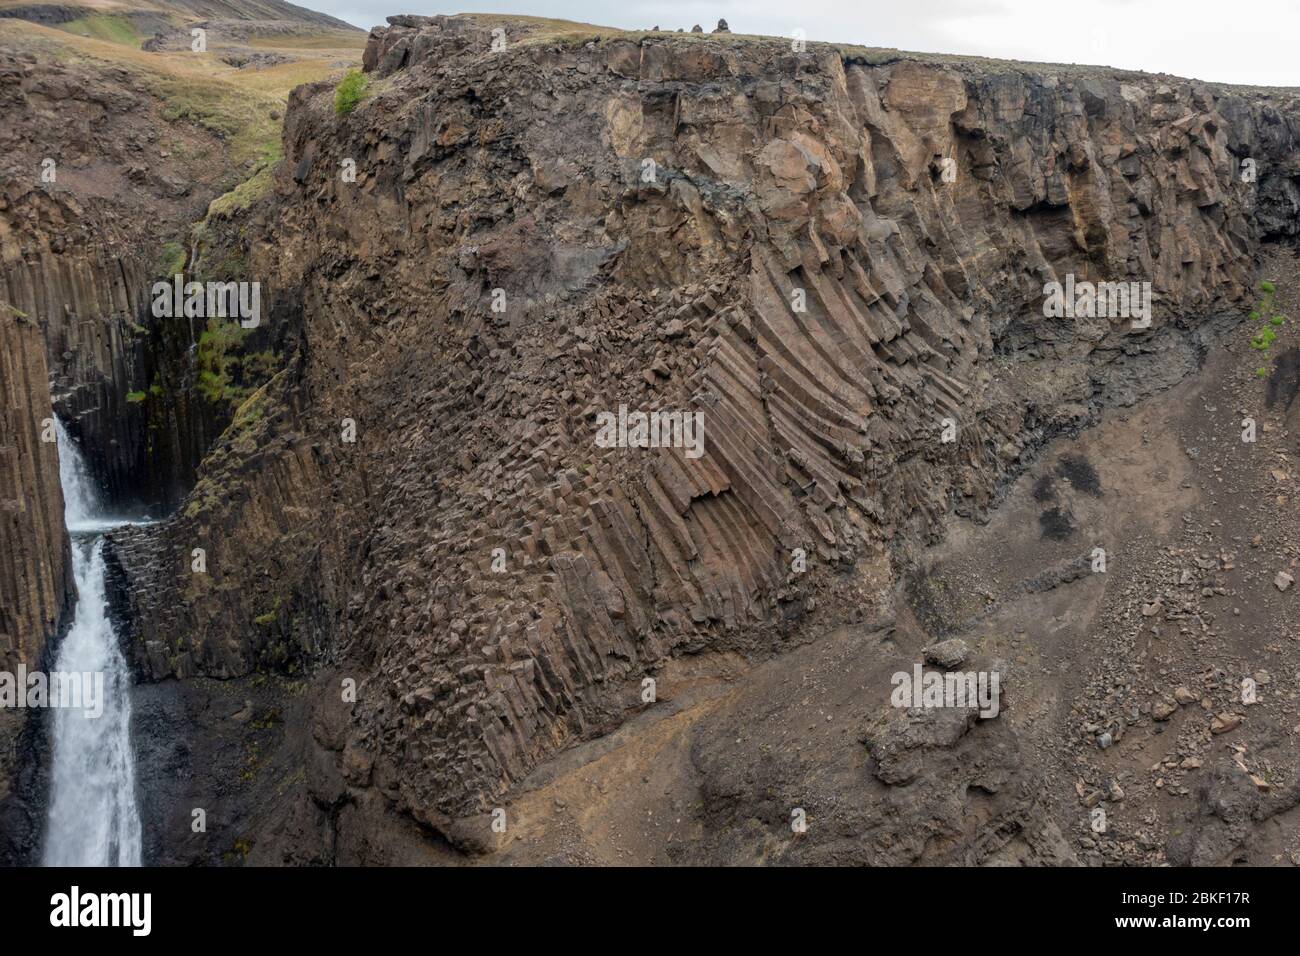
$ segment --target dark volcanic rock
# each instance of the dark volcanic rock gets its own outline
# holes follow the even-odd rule
[[[364,60],[375,88],[350,115],[337,115],[328,83],[297,88],[290,102],[276,196],[242,225],[251,272],[278,290],[293,356],[247,420],[232,424],[173,520],[116,538],[139,671],[148,679],[335,668],[357,691],[302,799],[333,808],[326,827],[344,842],[357,839],[340,808],[387,807],[459,843],[530,773],[572,743],[613,731],[640,704],[641,680],[673,657],[708,650],[769,654],[806,635],[850,568],[910,537],[926,539],[949,511],[981,517],[1036,448],[1112,403],[1130,403],[1195,369],[1205,342],[1248,302],[1259,241],[1295,212],[1295,198],[1276,183],[1294,170],[1297,118],[1290,106],[1165,77],[1045,67],[1000,70],[903,58],[878,66],[818,44],[797,55],[784,40],[615,35],[572,46],[508,20],[504,52],[475,18],[398,17],[371,32]],[[844,817],[828,859],[981,860],[1014,832],[1049,841],[1013,731],[994,722],[938,746],[919,799],[894,799],[930,813],[931,830],[909,831],[911,816]],[[1137,329],[1128,317],[1045,318],[1045,284],[1077,280],[1151,282],[1153,322]],[[702,415],[703,447],[611,448],[595,441],[600,418],[621,409]],[[752,770],[707,741],[698,745],[716,834],[747,825]],[[784,820],[804,769],[787,753],[772,786],[793,781],[760,817]],[[865,771],[867,751],[837,757],[841,783]],[[993,796],[986,816],[965,814],[967,788]],[[1047,535],[1070,535],[1070,517],[1059,509],[1043,523]],[[1260,161],[1259,188],[1237,175],[1244,155]],[[204,546],[210,569],[194,575],[185,556]],[[1088,485],[1086,471],[1067,467],[1064,480]]]

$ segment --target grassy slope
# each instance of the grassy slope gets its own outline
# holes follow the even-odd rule
[[[263,69],[239,69],[221,62],[218,53],[143,52],[120,33],[103,38],[81,36],[77,30],[49,28],[16,19],[0,19],[0,45],[19,47],[56,60],[83,65],[124,68],[132,72],[142,88],[150,90],[163,101],[168,118],[195,122],[217,134],[227,145],[231,167],[241,171],[250,160],[254,164],[245,181],[215,202],[223,209],[245,205],[270,186],[269,168],[281,155],[281,119],[289,92],[295,86],[345,72],[347,65],[358,63],[364,34],[322,30],[315,37],[319,44],[293,50],[299,58]],[[267,37],[262,49],[277,50],[277,40],[303,40],[299,37]]]
[[[37,6],[41,5],[83,9],[96,14],[151,14],[178,24],[198,20],[226,19],[295,21],[320,29],[334,29],[352,31],[357,29],[331,16],[281,0],[0,0],[0,8]]]
[[[58,29],[80,36],[88,35],[93,38],[134,47],[139,47],[142,38],[132,23],[124,17],[112,14],[94,14],[58,25]]]
[[[359,33],[324,32],[300,35],[286,35],[250,36],[249,46],[258,49],[300,52],[310,50],[362,50],[366,43],[367,34]]]

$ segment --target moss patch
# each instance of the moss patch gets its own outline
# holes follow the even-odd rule
[[[214,404],[227,404],[234,410],[243,405],[250,395],[273,375],[278,368],[280,357],[274,351],[244,352],[245,342],[253,330],[244,328],[231,319],[209,318],[204,332],[200,335],[197,352],[198,388],[203,397]]]
[[[259,165],[251,176],[233,189],[213,200],[209,205],[207,216],[228,216],[247,207],[257,200],[270,193],[273,185],[273,174],[274,164],[280,159],[281,148],[277,140],[271,155]]]
[[[169,240],[163,243],[154,266],[155,275],[169,278],[183,271],[186,261],[186,251],[180,242],[175,240]]]

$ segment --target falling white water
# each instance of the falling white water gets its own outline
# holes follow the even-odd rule
[[[81,526],[97,508],[97,497],[83,457],[60,419],[55,418],[57,445],[59,455],[60,477],[65,506],[65,523],[70,531],[81,530]]]
[[[72,536],[73,568],[78,598],[73,623],[59,650],[54,671],[67,674],[103,674],[102,713],[95,717],[79,707],[53,707],[51,716],[52,748],[51,796],[44,854],[46,866],[139,866],[141,861],[141,827],[136,801],[134,761],[130,735],[130,676],[108,613],[105,591],[102,531],[121,524],[102,515],[97,494],[79,450],[56,419],[61,481],[65,502],[65,521]]]
[[[99,496],[80,449],[69,435],[60,419],[56,417],[55,424],[60,466],[60,478],[65,505],[65,523],[70,534],[85,533],[100,534],[129,522],[125,519],[115,518],[103,513],[99,501]]]

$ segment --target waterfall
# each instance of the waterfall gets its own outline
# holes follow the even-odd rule
[[[92,516],[98,509],[98,497],[83,457],[60,419],[55,418],[57,445],[59,455],[60,479],[65,506],[65,523],[70,533],[92,529]]]
[[[141,861],[141,826],[137,807],[134,761],[130,735],[131,678],[106,607],[102,532],[121,523],[104,515],[94,485],[79,449],[56,418],[61,483],[65,500],[65,521],[72,537],[73,569],[78,598],[73,623],[58,652],[55,673],[66,675],[102,675],[102,713],[83,707],[53,707],[51,716],[52,760],[50,802],[43,863],[53,866],[139,866]]]

